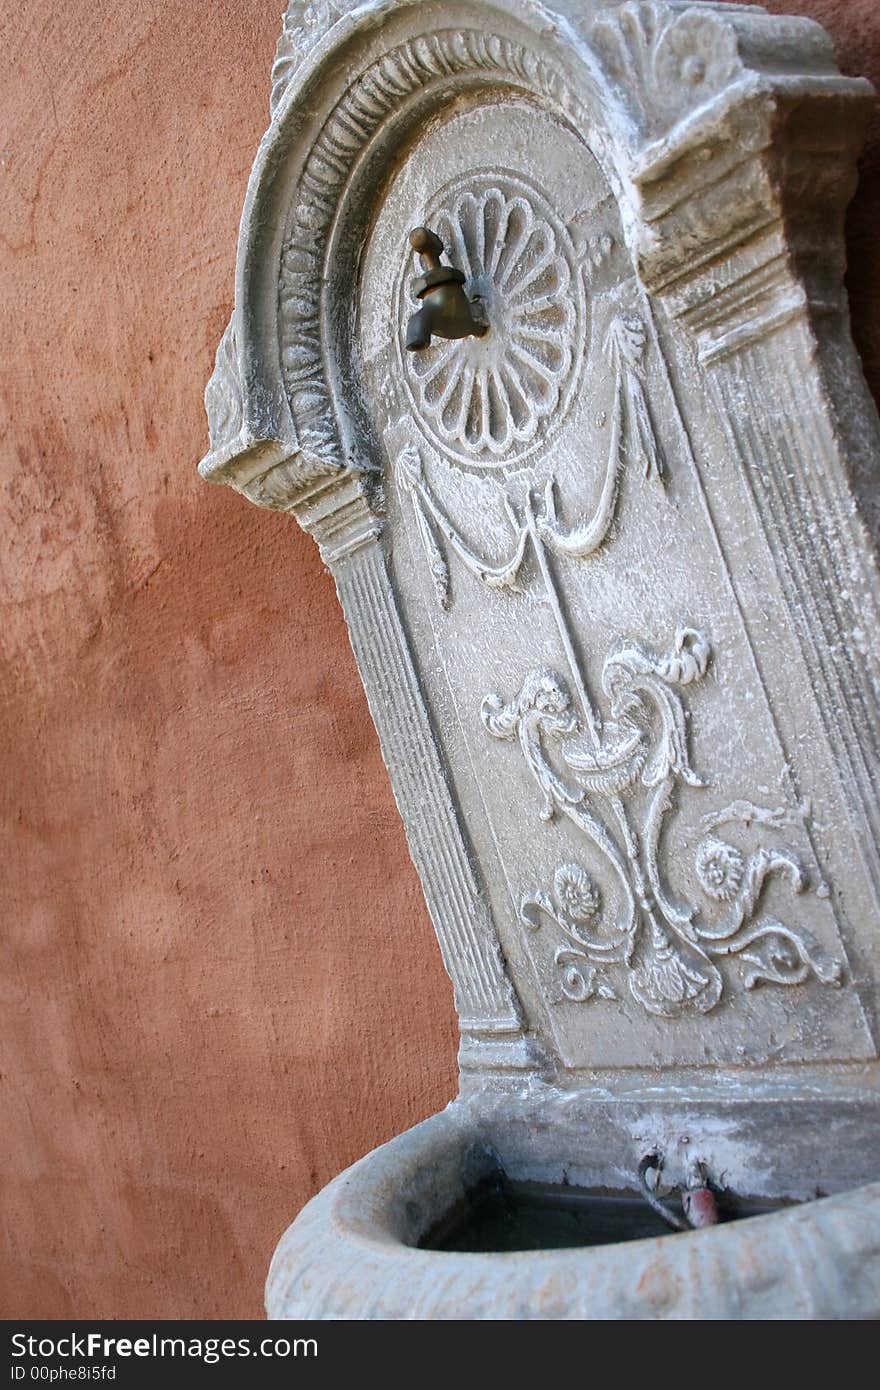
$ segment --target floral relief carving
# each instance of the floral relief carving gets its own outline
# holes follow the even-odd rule
[[[762,983],[794,987],[813,976],[825,985],[839,985],[843,970],[808,937],[758,910],[769,879],[785,879],[794,895],[808,891],[808,876],[793,850],[763,845],[750,855],[711,834],[696,847],[695,876],[705,896],[724,909],[714,922],[689,903],[677,901],[666,884],[661,861],[664,825],[679,784],[705,789],[709,782],[692,768],[688,746],[687,715],[678,689],[703,680],[711,657],[706,635],[681,627],[670,652],[660,655],[637,643],[620,643],[605,661],[602,683],[610,713],[598,735],[580,720],[566,682],[555,672],[541,669],[527,676],[518,695],[508,702],[495,695],[485,697],[482,720],[492,737],[518,741],[527,765],[542,794],[541,817],[547,821],[563,814],[592,844],[615,875],[620,901],[613,922],[601,914],[599,892],[584,868],[557,869],[552,897],[542,890],[523,899],[519,913],[525,926],[537,931],[543,913],[567,938],[553,958],[562,975],[562,997],[574,1002],[616,997],[605,972],[597,978],[596,967],[621,966],[633,997],[651,1014],[666,1018],[711,1011],[723,996],[723,981],[715,960],[738,955],[750,967],[743,980],[747,991]]]
[[[610,967],[622,972],[631,994],[648,1013],[668,1019],[714,1010],[725,987],[717,960],[737,956],[749,967],[743,985],[799,986],[812,977],[826,985],[839,985],[843,969],[808,936],[759,911],[768,881],[785,881],[795,896],[812,886],[793,850],[763,845],[749,855],[717,833],[728,820],[776,832],[791,823],[790,812],[764,810],[743,799],[708,820],[693,863],[696,883],[719,917],[673,897],[662,867],[663,836],[675,794],[683,786],[702,790],[710,783],[691,766],[687,714],[680,691],[704,679],[712,655],[707,635],[682,625],[670,650],[658,653],[636,641],[619,641],[605,659],[601,683],[606,709],[599,707],[589,690],[549,558],[583,561],[606,546],[616,511],[620,473],[625,463],[639,465],[646,479],[664,481],[665,467],[645,388],[646,325],[633,311],[621,311],[610,322],[603,348],[615,381],[609,445],[597,502],[590,513],[567,524],[560,520],[556,482],[551,476],[541,496],[511,497],[497,481],[510,525],[509,549],[499,560],[487,560],[452,521],[428,482],[419,448],[407,445],[396,460],[399,484],[410,497],[439,605],[446,610],[451,602],[449,548],[472,576],[498,591],[519,588],[526,556],[531,553],[567,659],[569,679],[546,667],[529,672],[513,700],[487,695],[481,710],[484,728],[496,738],[517,742],[541,794],[540,817],[547,822],[562,815],[582,833],[613,874],[618,891],[614,920],[602,912],[600,890],[583,865],[559,866],[552,894],[542,889],[527,894],[520,903],[520,921],[533,932],[551,920],[565,940],[554,952],[563,998],[571,1002],[618,998]]]
[[[289,220],[284,233],[278,292],[278,319],[282,378],[310,479],[339,472],[340,443],[330,387],[326,375],[320,329],[324,255],[338,205],[355,160],[391,112],[431,82],[465,72],[524,87],[552,103],[554,108],[573,114],[581,110],[556,69],[520,45],[499,35],[469,29],[425,34],[384,52],[344,93],[312,147],[290,203]],[[317,8],[293,3],[279,49],[276,101],[302,60],[300,40],[312,46],[322,34]],[[354,8],[350,0],[336,0],[332,8],[340,14]]]
[[[543,914],[555,923],[566,939],[566,943],[555,950],[554,963],[561,975],[561,998],[578,1003],[594,999],[613,999],[617,997],[605,974],[597,969],[595,961],[609,962],[619,958],[622,948],[618,942],[601,940],[589,934],[587,929],[600,916],[601,894],[593,879],[579,863],[569,863],[558,866],[554,878],[552,894],[540,890],[522,899],[519,918],[532,931],[539,931]]]
[[[521,588],[525,556],[531,555],[567,661],[568,679],[546,667],[529,672],[513,700],[487,695],[482,706],[483,725],[496,738],[517,742],[541,794],[540,817],[547,822],[562,815],[580,831],[613,875],[617,890],[613,921],[602,908],[600,890],[584,864],[560,865],[551,892],[541,889],[528,893],[520,902],[520,920],[532,932],[551,921],[563,938],[554,955],[564,1001],[619,998],[613,973],[622,974],[630,993],[649,1014],[669,1019],[714,1010],[725,990],[718,960],[737,956],[748,968],[743,987],[803,985],[811,977],[826,985],[840,984],[843,970],[809,936],[760,911],[766,886],[776,878],[798,896],[813,886],[792,849],[764,844],[748,854],[718,832],[728,820],[775,833],[792,821],[789,812],[764,810],[743,799],[708,820],[694,859],[694,879],[708,906],[678,901],[667,886],[662,865],[664,833],[674,797],[682,786],[698,790],[710,785],[692,766],[682,690],[704,679],[712,655],[707,635],[682,624],[670,650],[659,653],[636,641],[619,641],[604,660],[601,684],[606,709],[594,700],[577,650],[551,560],[582,562],[606,547],[616,512],[622,467],[639,467],[646,480],[664,482],[666,469],[646,390],[647,325],[632,309],[622,309],[611,318],[602,347],[614,382],[608,449],[593,510],[567,523],[561,519],[557,483],[552,475],[542,491],[508,492],[502,478],[495,483],[510,525],[508,552],[489,560],[452,520],[429,482],[419,448],[409,444],[397,457],[400,489],[410,497],[438,603],[445,610],[451,604],[450,550],[471,575],[497,591]],[[478,241],[456,243],[457,255],[473,253],[495,243],[483,230]],[[491,226],[501,225],[501,202],[493,202]]]
[[[742,882],[744,870],[744,860],[740,851],[731,845],[712,836],[705,839],[698,848],[695,861],[696,874],[702,889],[706,895],[720,902],[727,902],[736,897]]]
[[[520,176],[495,172],[474,175],[443,190],[427,208],[425,220],[441,237],[451,262],[465,272],[467,295],[483,302],[492,330],[486,338],[436,342],[424,352],[400,354],[404,378],[416,416],[429,439],[448,456],[467,463],[491,467],[518,460],[562,422],[581,366],[585,331],[585,300],[572,238],[541,193]]]

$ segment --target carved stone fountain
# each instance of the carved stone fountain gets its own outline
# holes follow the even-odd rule
[[[290,512],[314,536],[334,576],[400,810],[453,986],[461,1029],[461,1095],[446,1111],[363,1159],[310,1202],[278,1246],[266,1293],[272,1317],[851,1317],[880,1315],[877,1010],[880,843],[880,592],[871,529],[880,430],[849,336],[841,229],[872,89],[838,73],[827,35],[815,24],[739,4],[580,0],[319,0],[290,4],[273,72],[272,119],[254,166],[242,221],[234,314],[206,394],[212,443],[200,471],[263,506]]]

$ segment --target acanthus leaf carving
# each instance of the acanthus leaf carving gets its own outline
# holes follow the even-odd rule
[[[731,82],[742,67],[735,30],[724,18],[696,5],[683,11],[654,0],[629,0],[615,11],[598,17],[590,29],[591,43],[610,83],[617,89],[643,135],[657,135],[721,92]]]
[[[610,701],[610,718],[602,723],[595,715],[587,727],[579,717],[566,682],[557,673],[544,670],[529,674],[512,702],[488,695],[482,705],[483,724],[493,737],[517,739],[529,770],[543,793],[543,815],[561,813],[598,849],[616,876],[620,902],[614,931],[627,942],[623,957],[632,994],[650,1013],[669,1018],[691,1011],[708,1012],[721,994],[721,976],[693,937],[665,918],[650,889],[651,876],[660,877],[657,864],[648,865],[653,851],[652,836],[633,827],[627,797],[639,785],[668,803],[670,790],[678,780],[701,786],[702,780],[691,768],[683,706],[675,688],[703,679],[711,652],[705,635],[683,627],[677,634],[673,651],[658,656],[639,644],[622,644],[604,663],[603,688]],[[565,772],[553,761],[547,744],[558,745]]]

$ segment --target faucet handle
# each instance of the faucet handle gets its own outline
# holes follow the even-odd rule
[[[410,232],[409,238],[413,251],[421,257],[424,263],[424,270],[429,271],[440,267],[440,258],[444,251],[444,244],[438,235],[426,227],[417,227]]]
[[[444,251],[444,244],[436,233],[425,227],[417,227],[410,232],[409,239],[412,250],[421,257],[423,274],[414,282],[413,289],[415,296],[421,299],[432,289],[442,284],[464,284],[466,277],[463,272],[451,266],[442,264],[440,259]]]

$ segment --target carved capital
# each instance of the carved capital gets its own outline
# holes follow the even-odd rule
[[[293,509],[298,521],[318,543],[324,561],[331,567],[378,539],[382,531],[382,522],[368,504],[367,495],[359,479],[351,474],[343,474],[317,486],[297,502]]]
[[[698,6],[683,11],[647,2],[623,5],[614,22],[602,19],[595,27],[606,43],[611,30],[638,55],[643,82],[635,109],[643,142],[633,154],[630,171],[635,211],[633,249],[642,282],[695,337],[701,361],[710,362],[812,309],[823,311],[844,307],[843,217],[856,184],[856,164],[874,92],[868,81],[840,76],[828,35],[812,21],[768,15],[756,8]]]

